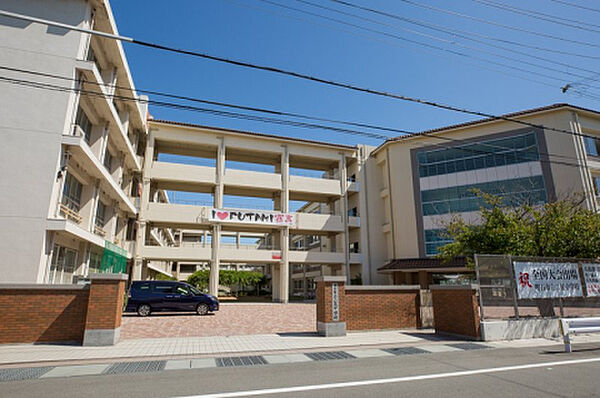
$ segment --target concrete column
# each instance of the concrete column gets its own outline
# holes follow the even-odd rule
[[[202,247],[206,247],[208,235],[208,231],[206,229],[203,233],[203,236]]]
[[[280,298],[280,286],[279,282],[280,278],[280,265],[275,265],[275,264],[271,266],[271,279],[272,287],[271,285],[272,293],[272,301],[275,302],[279,302]]]
[[[287,303],[289,300],[290,269],[289,271],[289,227],[285,226],[280,233],[280,243],[281,257],[279,273],[279,294],[278,301],[282,303]],[[283,152],[281,158],[281,168],[282,188],[280,200],[281,211],[285,213],[289,212],[289,154],[287,146],[283,146]]]
[[[146,229],[146,222],[141,220],[138,222],[136,238],[135,251],[134,261],[132,269],[132,280],[142,280],[143,259],[141,255],[141,248],[145,245]]]
[[[338,171],[340,182],[341,191],[340,204],[340,213],[342,218],[344,229],[342,240],[342,244],[344,255],[344,273],[346,277],[346,282],[349,286],[351,277],[350,270],[349,234],[348,219],[348,199],[347,195],[348,189],[348,183],[346,163],[346,159],[345,154],[342,153],[340,158]]]
[[[242,233],[238,232],[236,234],[236,248],[239,249],[240,249],[241,245],[241,234]]]
[[[110,123],[106,121],[102,135],[102,136],[100,144],[100,154],[99,159],[101,163],[104,163],[104,159],[105,157],[108,144],[108,142]]]
[[[94,230],[95,219],[99,200],[100,190],[100,182],[99,180],[95,180],[94,185],[94,193],[92,199],[92,204],[90,212],[90,216],[88,220],[88,224],[87,229],[88,231],[93,232]]]
[[[218,296],[219,278],[220,254],[221,227],[218,223],[217,224],[213,226],[213,230],[211,246],[212,251],[211,254],[210,272],[209,281],[209,293],[215,296]]]
[[[220,138],[220,141],[217,152],[216,165],[216,183],[214,197],[214,207],[219,208],[223,208],[223,195],[224,187],[223,178],[225,170],[225,143],[224,138]]]
[[[218,296],[219,279],[220,259],[221,226],[218,223],[213,226],[211,241],[211,258],[209,284],[209,293],[215,296]],[[223,179],[225,168],[225,143],[224,138],[220,138],[220,142],[217,150],[216,167],[216,184],[214,194],[214,208],[223,208],[223,196],[224,188]]]

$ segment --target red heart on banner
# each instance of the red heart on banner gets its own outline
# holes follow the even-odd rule
[[[217,217],[221,220],[225,220],[228,217],[229,213],[227,212],[218,212],[216,213]]]

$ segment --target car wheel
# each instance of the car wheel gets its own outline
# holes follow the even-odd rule
[[[207,304],[203,303],[199,304],[198,304],[196,308],[196,311],[198,315],[205,315],[209,312],[209,308]]]
[[[151,309],[150,305],[146,304],[143,304],[138,306],[137,311],[138,315],[142,317],[146,317],[147,316],[151,313]]]

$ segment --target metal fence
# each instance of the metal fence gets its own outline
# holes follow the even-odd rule
[[[482,320],[501,319],[513,319],[537,317],[575,317],[600,316],[600,297],[599,292],[594,292],[598,285],[585,282],[590,280],[590,273],[584,278],[584,271],[589,270],[588,265],[600,266],[600,261],[596,260],[586,259],[535,257],[522,257],[502,255],[475,255],[475,267],[479,293],[480,314]],[[564,297],[525,299],[518,296],[518,284],[529,282],[519,278],[519,274],[515,276],[514,262],[523,263],[545,263],[564,264],[578,271],[581,290],[581,297]]]

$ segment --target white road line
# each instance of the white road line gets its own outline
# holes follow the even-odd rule
[[[372,385],[396,383],[413,381],[466,376],[491,373],[511,371],[529,369],[556,366],[561,366],[588,363],[600,362],[600,357],[592,358],[539,363],[479,369],[464,371],[451,372],[421,375],[381,379],[364,380],[356,381],[335,383],[288,387],[265,389],[241,391],[227,392],[177,397],[180,398],[228,398],[287,393],[340,388],[356,387]]]

